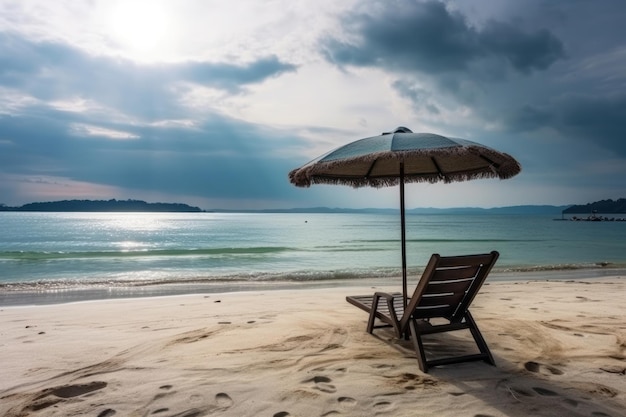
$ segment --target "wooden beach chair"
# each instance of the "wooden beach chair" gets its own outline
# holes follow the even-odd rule
[[[366,331],[372,334],[375,328],[392,326],[397,338],[411,339],[416,352],[420,369],[426,373],[430,367],[469,361],[482,360],[490,364],[496,365],[488,347],[469,311],[469,307],[499,256],[498,252],[494,251],[488,254],[443,257],[438,254],[432,255],[413,294],[404,308],[403,294],[378,292],[373,295],[359,296],[348,296],[346,301],[370,313]],[[430,334],[454,331],[464,329],[469,329],[480,353],[450,356],[428,360],[425,355],[422,337]],[[377,320],[385,324],[375,326]]]

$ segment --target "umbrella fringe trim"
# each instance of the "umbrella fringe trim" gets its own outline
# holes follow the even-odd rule
[[[313,184],[348,185],[356,188],[368,186],[378,188],[397,185],[400,181],[398,177],[353,177],[349,176],[341,177],[323,175],[326,170],[351,163],[367,163],[379,160],[391,159],[404,160],[416,156],[440,156],[461,155],[468,152],[478,155],[484,155],[494,162],[487,171],[462,172],[441,174],[405,174],[405,183],[427,182],[431,183],[442,182],[448,183],[466,181],[476,179],[492,178],[507,179],[513,177],[521,171],[521,167],[515,159],[506,153],[501,153],[485,147],[465,146],[449,147],[451,148],[386,152],[381,152],[369,154],[356,158],[339,159],[334,161],[322,162],[315,160],[298,169],[292,170],[289,174],[290,182],[299,187],[308,187]]]

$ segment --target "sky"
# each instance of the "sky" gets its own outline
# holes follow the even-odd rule
[[[180,202],[206,209],[263,209],[309,207],[398,207],[398,187],[378,189],[323,185],[297,189],[288,182],[288,172],[343,144],[405,126],[415,131],[469,139],[513,155],[522,165],[522,173],[509,180],[491,179],[449,184],[408,184],[406,207],[495,207],[531,204],[566,205],[626,197],[626,13],[624,0],[307,0],[0,0],[0,205],[17,206],[31,202],[73,199],[137,199],[153,202]]]

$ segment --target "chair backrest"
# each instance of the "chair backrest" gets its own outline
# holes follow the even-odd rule
[[[408,304],[401,320],[401,328],[404,329],[411,317],[418,319],[425,319],[443,317],[453,322],[460,322],[499,256],[497,250],[487,254],[442,257],[438,254],[432,255]]]

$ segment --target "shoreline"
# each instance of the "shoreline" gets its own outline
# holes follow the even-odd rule
[[[0,307],[59,304],[88,301],[161,297],[181,295],[230,293],[281,290],[296,290],[367,286],[395,286],[400,289],[401,277],[361,278],[300,281],[296,280],[246,281],[225,280],[215,281],[196,281],[176,283],[169,281],[164,283],[152,282],[146,285],[139,282],[132,285],[124,283],[105,285],[101,284],[89,286],[84,283],[73,285],[65,283],[49,287],[7,289],[0,286]],[[492,272],[486,282],[559,281],[577,279],[596,279],[626,276],[626,270],[620,269],[602,268],[592,269],[583,269],[543,270],[518,272]],[[409,286],[418,279],[409,277]]]
[[[494,356],[497,366],[474,362],[433,368],[428,374],[420,372],[410,343],[395,339],[389,329],[379,329],[374,336],[366,333],[367,314],[346,302],[345,296],[398,288],[393,285],[271,290],[80,302],[62,304],[0,308],[0,346],[4,378],[0,379],[0,415],[11,417],[27,415],[90,415],[267,416],[271,417],[376,415],[393,417],[415,415],[416,405],[422,414],[455,417],[459,415],[565,417],[587,416],[620,417],[626,408],[626,311],[622,308],[626,277],[486,282],[470,309]],[[425,345],[430,353],[463,349],[468,333],[436,335]]]
[[[159,297],[196,294],[209,294],[277,290],[292,290],[366,286],[400,286],[401,277],[362,278],[315,280],[300,281],[294,280],[245,281],[241,280],[199,281],[190,281],[177,283],[169,281],[164,283],[152,282],[148,284],[134,283],[130,285],[126,283],[115,283],[92,285],[81,283],[75,285],[64,283],[51,286],[39,286],[36,282],[33,288],[20,288],[18,283],[14,289],[8,284],[0,285],[0,307],[58,304],[86,301]],[[610,277],[620,277],[626,275],[626,270],[607,268],[586,268],[580,269],[548,270],[504,272],[491,272],[487,282],[543,281],[549,280],[594,279]],[[418,279],[409,277],[409,285]]]
[[[372,286],[400,286],[400,277],[360,278],[299,281],[295,280],[247,281],[237,280],[170,282],[151,282],[147,284],[137,283],[100,283],[94,285],[63,283],[56,283],[52,286],[43,286],[39,283],[25,283],[0,285],[0,307],[58,304],[86,301],[138,298],[165,297],[178,295],[201,294],[278,290],[315,289],[322,288],[351,287],[367,285]],[[545,270],[516,272],[491,272],[487,282],[542,281],[549,280],[592,279],[626,276],[626,270],[606,268]],[[409,277],[409,285],[418,279]]]

